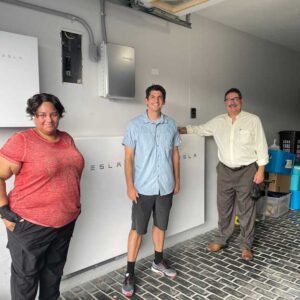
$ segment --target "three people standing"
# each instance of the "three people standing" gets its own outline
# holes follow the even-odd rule
[[[123,294],[129,297],[133,295],[135,290],[135,264],[142,241],[142,236],[146,233],[151,214],[153,215],[152,237],[154,246],[154,260],[151,267],[152,271],[174,279],[178,273],[163,259],[164,243],[173,197],[180,189],[180,159],[178,147],[180,143],[179,133],[194,133],[204,136],[213,136],[218,147],[219,163],[217,167],[217,203],[219,218],[218,225],[219,231],[213,242],[207,246],[210,252],[218,251],[225,246],[233,232],[235,215],[239,217],[241,231],[239,236],[242,259],[250,260],[254,257],[251,250],[254,237],[254,230],[256,209],[255,201],[250,198],[250,190],[253,182],[260,184],[264,179],[264,167],[268,162],[267,144],[260,118],[242,110],[243,99],[240,91],[234,88],[227,91],[224,98],[225,108],[227,112],[200,126],[188,126],[177,129],[175,121],[161,112],[166,100],[166,90],[161,85],[153,85],[147,88],[145,102],[147,108],[146,112],[130,121],[123,140],[125,155],[125,173],[128,197],[132,202],[132,224],[128,239],[127,269],[122,287]],[[11,288],[12,300],[34,300],[39,286],[39,297],[43,300],[56,300],[59,296],[59,287],[70,241],[76,220],[80,212],[80,180],[84,164],[83,157],[77,149],[71,136],[58,130],[59,121],[64,113],[64,108],[57,97],[49,94],[37,94],[28,100],[26,112],[33,118],[36,127],[14,134],[0,150],[0,214],[7,229],[8,245],[12,260],[11,273]],[[5,181],[15,174],[15,182],[13,190],[7,195]]]

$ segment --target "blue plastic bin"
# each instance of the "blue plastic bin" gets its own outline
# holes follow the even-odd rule
[[[292,172],[291,178],[290,189],[292,191],[300,191],[300,165],[299,167],[298,165],[293,167]]]
[[[265,171],[268,172],[273,173],[290,175],[295,162],[295,154],[279,150],[268,150],[269,156],[269,162],[266,166]]]
[[[290,204],[290,209],[293,210],[299,210],[300,208],[300,191],[293,191],[291,195]]]

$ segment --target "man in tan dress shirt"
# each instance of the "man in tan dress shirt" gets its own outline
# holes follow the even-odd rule
[[[251,187],[253,182],[258,184],[264,181],[264,167],[268,162],[268,148],[263,128],[260,119],[255,115],[242,111],[242,107],[243,101],[241,92],[237,88],[232,88],[225,93],[224,102],[227,113],[216,117],[204,124],[199,126],[188,126],[179,128],[179,132],[183,134],[188,133],[192,133],[204,136],[213,136],[217,145],[219,162],[217,169],[218,176],[217,183],[217,204],[219,217],[218,224],[218,233],[215,238],[214,242],[208,245],[208,250],[212,252],[218,251],[225,246],[227,242],[234,230],[234,223],[235,215],[239,216],[240,228],[240,232],[239,241],[242,258],[247,261],[252,260],[253,256],[251,249],[254,238],[254,233],[256,210],[256,203],[250,196]]]

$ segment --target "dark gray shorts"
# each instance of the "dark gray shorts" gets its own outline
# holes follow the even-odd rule
[[[139,198],[137,199],[137,203],[133,202],[132,209],[132,229],[138,231],[136,232],[140,235],[146,234],[149,221],[152,211],[153,213],[153,224],[160,229],[164,231],[167,230],[170,211],[172,206],[173,193],[166,195],[162,196],[158,195],[149,195],[151,196],[139,194]]]

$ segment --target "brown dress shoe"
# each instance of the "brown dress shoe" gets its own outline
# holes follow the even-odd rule
[[[242,253],[241,256],[243,260],[247,261],[251,261],[253,258],[253,254],[251,250],[249,249],[244,249],[243,251],[242,249]]]
[[[212,252],[216,252],[218,251],[224,247],[224,245],[216,243],[210,243],[207,248],[208,251]]]

